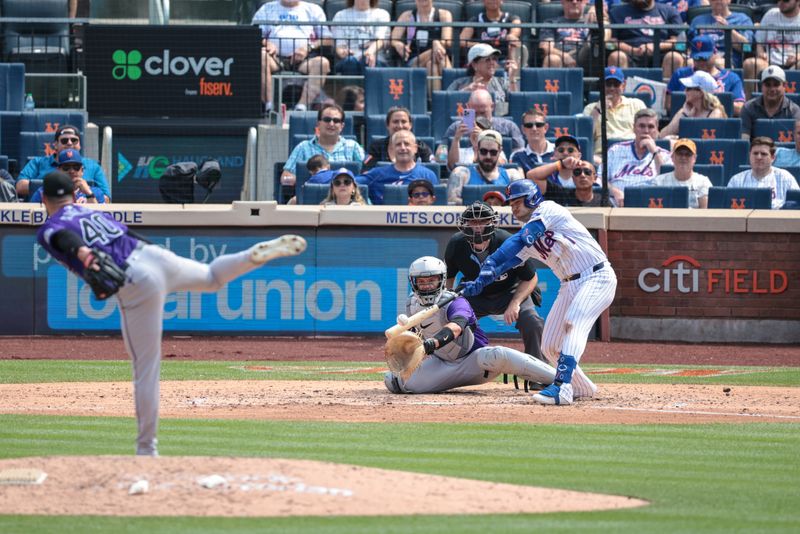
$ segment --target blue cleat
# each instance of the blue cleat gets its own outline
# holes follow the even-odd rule
[[[573,403],[573,389],[571,383],[564,383],[560,385],[552,384],[533,396],[533,400],[541,404],[552,405],[568,405]]]

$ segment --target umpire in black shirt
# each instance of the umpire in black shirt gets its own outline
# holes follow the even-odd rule
[[[541,293],[537,285],[537,275],[533,260],[529,259],[520,266],[509,271],[484,289],[480,296],[466,297],[478,317],[503,314],[506,324],[515,323],[523,338],[525,352],[541,360],[546,361],[541,351],[541,344],[544,321],[535,311],[534,304],[541,305]],[[463,211],[457,223],[460,231],[452,236],[446,247],[445,260],[447,267],[447,286],[452,289],[457,272],[462,272],[463,281],[471,281],[478,277],[482,264],[490,254],[497,250],[512,234],[496,227],[498,217],[490,205],[477,201]]]

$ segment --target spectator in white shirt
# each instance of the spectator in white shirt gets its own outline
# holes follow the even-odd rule
[[[752,139],[750,149],[750,163],[751,169],[741,172],[733,176],[727,184],[728,188],[770,188],[772,192],[772,209],[780,209],[786,201],[786,191],[800,189],[796,180],[788,171],[773,166],[776,148],[773,140],[769,137],[761,136]]]
[[[349,22],[353,24],[346,26],[333,26],[332,31],[335,39],[336,53],[338,60],[334,70],[339,74],[346,75],[364,75],[364,67],[384,67],[389,65],[383,57],[383,51],[390,42],[390,26],[360,26],[364,22],[390,22],[390,15],[385,9],[377,8],[378,0],[347,0],[347,9],[337,12],[333,19],[334,22]]]
[[[672,156],[674,171],[656,176],[653,185],[661,187],[685,187],[689,189],[688,207],[706,209],[708,205],[708,192],[712,184],[709,178],[693,171],[697,158],[696,144],[690,139],[683,138],[678,140],[673,144]]]

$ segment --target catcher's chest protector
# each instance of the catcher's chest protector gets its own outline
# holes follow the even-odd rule
[[[443,360],[454,361],[464,356],[468,353],[474,342],[474,337],[471,327],[466,327],[460,336],[452,342],[443,347],[436,350],[434,354]],[[448,303],[444,308],[439,310],[435,315],[420,325],[421,330],[424,338],[431,338],[437,333],[449,322],[447,318],[447,310],[452,303]],[[416,298],[412,295],[408,300],[406,308],[408,316],[410,316],[426,308],[419,303]]]

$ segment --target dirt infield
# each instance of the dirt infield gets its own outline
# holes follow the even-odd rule
[[[162,347],[164,359],[213,360],[293,361],[298,360],[331,361],[383,361],[383,339],[378,337],[267,338],[259,337],[200,337],[172,336],[165,338]],[[618,342],[590,342],[582,360],[587,363],[640,364],[783,366],[800,366],[800,347],[791,345],[716,345]],[[8,337],[0,337],[0,359],[56,359],[107,360],[128,359],[120,336],[100,337],[49,336],[45,337]],[[517,338],[505,339],[493,338],[493,342],[522,350],[522,345]]]
[[[169,337],[163,343],[164,359],[227,361],[242,374],[243,381],[163,381],[161,385],[161,417],[358,422],[544,423],[599,424],[689,424],[800,421],[800,388],[753,387],[716,385],[601,384],[597,397],[559,408],[533,405],[529,394],[498,382],[434,395],[392,395],[385,390],[380,375],[384,368],[381,338],[239,338]],[[647,505],[637,499],[466,480],[318,462],[244,458],[200,458],[73,457],[67,458],[22,458],[0,461],[0,470],[16,467],[37,468],[49,474],[42,486],[4,486],[0,514],[137,515],[271,516],[526,513],[596,510]],[[594,374],[634,372],[625,365],[636,363],[774,367],[800,364],[800,347],[780,346],[677,345],[593,342],[589,345],[583,361],[610,365]],[[0,414],[134,417],[131,382],[72,383],[0,384]],[[126,360],[120,338],[0,337],[0,359]],[[250,380],[271,368],[269,361],[367,361],[360,373],[375,373],[372,381],[323,381],[324,370],[307,380]],[[148,479],[149,491],[140,495],[128,495],[132,483]],[[220,486],[204,488],[199,479],[214,474]],[[517,339],[500,342],[521,349]],[[702,370],[725,376],[730,370]],[[391,488],[393,498],[385,499],[387,488]],[[388,499],[397,507],[386,508]]]
[[[29,458],[0,461],[0,472],[12,468],[36,469],[48,474],[45,483],[38,485],[3,487],[0,514],[151,516],[263,517],[278,516],[374,516],[379,515],[525,513],[575,512],[627,508],[645,505],[646,501],[626,497],[506,484],[304,460],[202,457],[145,458],[105,456]],[[130,495],[130,488],[141,480],[147,481],[146,492]]]

